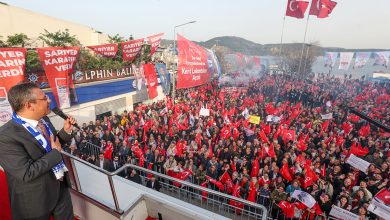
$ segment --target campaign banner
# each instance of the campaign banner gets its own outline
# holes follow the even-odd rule
[[[221,87],[221,92],[228,93],[228,94],[233,93],[239,92],[240,93],[247,93],[248,89],[247,87],[223,87],[222,89]]]
[[[311,208],[315,205],[316,201],[309,193],[299,190],[295,190],[292,195],[293,196],[291,197],[296,199],[305,205],[309,208]]]
[[[357,157],[353,154],[351,154],[348,158],[346,162],[352,166],[365,173],[367,172],[368,168],[370,165],[370,163],[358,157]]]
[[[353,58],[354,54],[354,52],[340,52],[340,60],[339,69],[346,70],[348,70],[349,67]]]
[[[25,48],[0,48],[0,87],[4,87],[7,92],[11,87],[24,80],[24,74],[26,61],[26,57],[27,49]]]
[[[208,69],[210,73],[214,76],[220,76],[221,74],[221,70],[220,65],[217,58],[216,54],[212,50],[208,49],[206,49],[207,53],[207,57]]]
[[[331,210],[329,214],[329,215],[338,218],[336,219],[351,220],[358,220],[360,219],[359,216],[346,210],[334,205],[333,205]]]
[[[331,113],[327,113],[329,114],[321,114],[322,121],[323,120],[328,120],[333,118],[333,114]]]
[[[101,55],[105,57],[112,58],[114,58],[116,56],[118,49],[118,44],[103,44],[105,45],[87,46],[87,47],[92,50],[96,53]]]
[[[6,88],[4,87],[0,87],[0,126],[1,126],[7,122],[12,118],[12,109],[8,101],[7,96]]]
[[[67,80],[67,78],[55,78],[55,80],[58,96],[58,103],[61,108],[69,108],[70,106],[70,94],[68,85]]]
[[[324,66],[327,67],[333,68],[336,62],[336,60],[338,56],[338,52],[325,52],[324,56],[324,60],[325,62]]]
[[[372,200],[368,208],[368,212],[369,211],[384,219],[387,219],[390,215],[390,193],[389,189],[382,189],[382,190],[378,192]]]
[[[357,52],[356,55],[355,62],[353,68],[363,68],[368,61],[371,56],[371,52]]]
[[[202,116],[209,116],[210,114],[210,110],[205,108],[201,108],[200,111],[199,115]]]
[[[177,35],[178,49],[178,61],[177,84],[177,89],[185,88],[189,88],[205,84],[210,81],[212,75],[209,71],[208,67],[207,54],[206,50],[202,47],[186,39],[180,35]]]
[[[128,61],[130,62],[134,60],[137,55],[140,51],[144,43],[144,38],[139,39],[133,40],[127,42],[123,42],[121,43],[122,55],[124,61]]]
[[[260,116],[258,116],[250,115],[249,118],[249,122],[253,124],[259,124],[260,122]]]
[[[275,123],[279,122],[282,118],[277,116],[271,115],[267,115],[266,121],[268,122],[272,122]]]
[[[387,68],[389,61],[390,51],[383,51],[381,52],[375,52],[374,54],[374,58],[375,60],[373,65],[378,65],[385,66]]]
[[[164,34],[165,33],[161,33],[147,37],[148,42],[151,46],[150,51],[150,56],[152,56],[155,52],[159,45],[162,37]]]
[[[160,79],[160,83],[163,89],[163,91],[165,95],[169,95],[170,91],[171,80],[170,79],[170,74],[166,69],[166,65],[163,63],[156,63],[155,66],[156,69]]]
[[[158,82],[156,74],[155,67],[152,63],[148,63],[143,65],[144,72],[147,83],[148,89],[149,98],[152,99],[158,96],[157,88],[158,84]]]
[[[76,62],[78,58],[80,47],[49,47],[45,48],[37,48],[38,55],[41,61],[42,65],[44,69],[50,86],[52,90],[57,104],[59,108],[65,107],[65,108],[70,106],[70,102],[68,106],[69,95],[69,85],[71,84],[69,74],[73,73],[73,69]],[[65,96],[68,96],[66,100]]]

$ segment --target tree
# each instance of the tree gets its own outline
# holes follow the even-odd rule
[[[17,34],[15,34],[13,35],[7,36],[7,41],[6,41],[8,46],[11,47],[24,47],[29,45],[30,38],[25,34],[21,33]]]
[[[294,74],[298,74],[304,77],[311,73],[311,68],[316,59],[320,49],[317,42],[313,42],[315,43],[305,44],[303,55],[301,60],[302,48],[302,44],[297,44],[289,45],[288,47],[284,47],[281,54],[282,64],[283,69],[289,73]],[[274,55],[279,55],[281,51],[276,50]]]
[[[0,47],[7,47],[6,43],[2,41],[2,37],[0,34]]]
[[[53,33],[48,31],[45,29],[44,28],[45,33],[41,33],[39,37],[46,45],[54,47],[53,46],[63,47],[66,46],[79,46],[81,45],[79,41],[77,39],[75,35],[72,35],[70,34],[68,29],[65,29],[65,31],[58,31]]]

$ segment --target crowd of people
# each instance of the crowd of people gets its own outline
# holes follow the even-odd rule
[[[321,75],[315,78],[301,79],[287,75],[265,75],[259,79],[254,79],[239,88],[231,88],[221,87],[216,80],[200,87],[178,90],[175,102],[169,96],[164,100],[148,105],[140,104],[132,111],[116,112],[111,116],[83,125],[69,149],[72,154],[79,156],[104,169],[114,171],[126,163],[136,163],[140,166],[203,186],[270,207],[270,214],[275,217],[281,202],[293,203],[297,201],[291,196],[296,189],[309,193],[318,203],[310,209],[301,203],[294,203],[302,212],[302,218],[312,219],[316,216],[328,216],[333,206],[337,206],[356,214],[362,219],[379,219],[379,217],[367,210],[369,203],[380,190],[390,187],[390,144],[389,133],[348,112],[348,107],[352,107],[386,126],[390,126],[390,87],[388,83],[375,83],[361,79],[338,78]],[[346,162],[352,154],[370,163],[367,171],[363,172]],[[85,142],[92,143],[101,149],[99,157],[87,154],[84,150]],[[140,181],[135,170],[125,170],[121,175],[136,182]],[[260,122],[256,121],[256,117],[260,117]]]

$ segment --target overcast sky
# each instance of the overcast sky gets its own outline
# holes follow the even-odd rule
[[[112,0],[108,1],[90,0],[64,0],[60,1],[28,0],[0,0],[11,5],[20,7],[61,19],[71,21],[89,26],[108,34],[118,34],[127,37],[131,34],[136,38],[163,32],[165,33],[164,39],[173,39],[173,26],[195,20],[196,23],[177,28],[177,32],[191,40],[200,41],[206,41],[212,38],[222,36],[238,36],[261,44],[274,43],[280,43],[283,20],[287,4],[287,0],[175,0]],[[390,31],[389,27],[390,15],[390,0],[335,0],[338,4],[329,18],[321,19],[310,16],[306,42],[319,42],[321,46],[351,48],[371,48],[386,49],[390,48]],[[283,42],[303,42],[306,19],[298,19],[286,17]]]

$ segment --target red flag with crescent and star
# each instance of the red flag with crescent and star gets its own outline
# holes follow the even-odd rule
[[[302,0],[288,0],[287,8],[286,12],[286,16],[294,17],[300,19],[304,18],[304,15],[309,3],[308,1]]]

